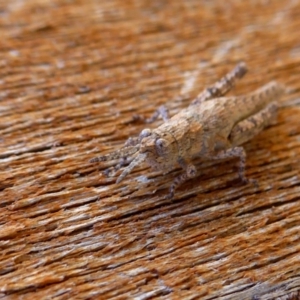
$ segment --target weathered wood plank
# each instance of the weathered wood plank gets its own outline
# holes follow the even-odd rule
[[[7,299],[124,299],[128,298],[145,299],[300,299],[300,162],[300,100],[300,54],[299,27],[300,1],[131,1],[37,1],[0,1],[0,116],[0,250],[0,298]],[[198,162],[200,175],[178,190],[172,202],[164,198],[173,179],[180,170],[163,175],[143,166],[139,167],[120,184],[115,184],[115,178],[107,178],[100,173],[108,164],[95,165],[88,162],[92,157],[117,149],[130,136],[138,134],[146,125],[132,122],[134,114],[150,115],[165,101],[172,115],[184,107],[208,84],[212,83],[242,59],[249,65],[250,72],[234,90],[235,94],[247,93],[269,81],[275,79],[293,88],[294,92],[283,99],[277,122],[247,144],[247,175],[257,180],[259,185],[241,185],[237,178],[236,161]]]

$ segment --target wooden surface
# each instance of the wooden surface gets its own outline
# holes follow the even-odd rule
[[[0,188],[0,299],[296,299],[300,299],[300,106],[300,1],[220,1],[200,1],[192,0],[164,1],[80,0],[32,1],[0,0]],[[172,115],[184,107],[205,87],[223,75],[239,61],[245,61],[251,70],[231,94],[247,93],[274,79],[294,89],[293,93],[281,99],[284,107],[280,110],[277,122],[244,146],[248,156],[246,174],[259,182],[257,186],[239,184],[235,160],[198,163],[199,175],[178,190],[172,202],[164,198],[173,179],[180,172],[178,168],[166,176],[152,171],[144,164],[117,185],[114,178],[107,178],[101,173],[107,165],[88,163],[92,157],[118,149],[129,136],[136,136],[146,125],[132,121],[135,113],[150,116],[165,101]],[[161,124],[159,119],[152,127]]]

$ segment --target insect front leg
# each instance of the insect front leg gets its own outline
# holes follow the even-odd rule
[[[195,177],[197,172],[196,168],[193,164],[189,163],[188,163],[181,158],[178,162],[185,171],[185,172],[176,177],[173,182],[170,188],[169,196],[167,197],[172,198],[173,198],[175,190],[181,185],[189,179]]]
[[[142,130],[138,137],[134,137],[134,138],[131,137],[126,140],[128,141],[126,141],[124,146],[127,147],[134,146],[138,146],[143,138],[150,136],[152,132],[151,131],[151,130],[147,128]]]
[[[149,124],[150,123],[152,123],[157,120],[160,115],[165,122],[169,119],[169,116],[168,109],[163,105],[159,107],[149,118],[145,118],[144,116],[138,114],[134,116],[134,120],[141,121],[142,121]]]
[[[230,72],[223,77],[212,86],[208,88],[207,88],[202,92],[194,99],[190,105],[190,106],[202,103],[203,102],[211,99],[216,98],[223,96],[232,89],[238,79],[240,79],[246,74],[247,70],[246,64],[242,62],[241,62]]]

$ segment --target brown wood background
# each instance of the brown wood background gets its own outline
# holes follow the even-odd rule
[[[300,1],[184,0],[171,1],[145,0],[80,0],[76,1],[62,0],[0,0],[0,189],[0,299],[294,299],[300,298],[300,111]],[[100,173],[108,165],[88,163],[92,157],[118,149],[128,137],[137,135],[146,125],[132,122],[133,114],[151,115],[159,105],[166,103],[172,115],[184,107],[206,86],[212,83],[243,59],[251,70],[231,94],[247,93],[274,79],[294,89],[294,93],[283,98],[277,122],[247,144],[247,175],[257,180],[259,185],[240,185],[235,160],[198,163],[199,176],[178,190],[173,201],[163,199],[179,168],[164,176],[143,165],[138,168],[120,184],[115,184],[115,178],[107,178]],[[161,123],[159,119],[152,127]]]

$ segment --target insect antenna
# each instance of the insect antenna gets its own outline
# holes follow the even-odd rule
[[[127,157],[136,153],[139,149],[139,145],[134,145],[136,146],[130,146],[124,147],[109,154],[97,157],[92,158],[90,161],[90,163],[98,162],[102,162],[106,161],[115,160],[121,158]]]

